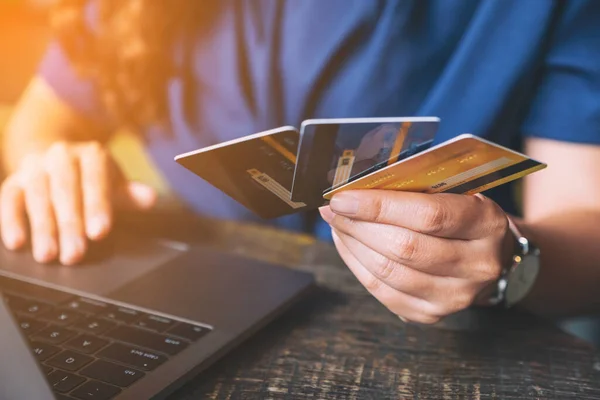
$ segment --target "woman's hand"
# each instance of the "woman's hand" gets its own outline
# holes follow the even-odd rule
[[[61,142],[53,145],[45,152],[27,156],[16,171],[3,182],[0,192],[0,227],[2,240],[8,249],[15,250],[24,246],[28,238],[28,223],[34,258],[43,264],[59,257],[62,264],[74,264],[81,260],[87,249],[87,239],[98,240],[106,236],[111,229],[113,205],[116,200],[123,200],[138,208],[146,209],[154,204],[156,196],[152,189],[144,185],[125,181],[117,166],[104,147],[96,142]]]
[[[428,324],[435,323],[444,317],[468,307],[474,303],[480,293],[498,279],[505,264],[510,258],[510,233],[507,216],[496,203],[481,195],[426,194],[375,190],[346,191],[334,196],[329,206],[321,207],[321,215],[331,226],[335,244],[342,258],[366,289],[390,310],[404,320]]]

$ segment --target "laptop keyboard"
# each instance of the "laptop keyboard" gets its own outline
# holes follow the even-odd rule
[[[33,351],[47,376],[49,382],[60,399],[105,400],[113,398],[135,382],[143,378],[147,372],[152,371],[208,333],[210,329],[204,326],[191,324],[97,300],[78,296],[0,276],[0,286],[9,307],[13,312]]]

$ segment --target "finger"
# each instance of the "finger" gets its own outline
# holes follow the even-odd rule
[[[434,306],[423,300],[398,291],[388,286],[368,271],[352,254],[345,246],[337,234],[333,229],[332,234],[334,242],[342,259],[364,287],[377,299],[393,313],[407,320],[420,323],[431,324],[438,322],[441,316],[436,315]]]
[[[418,232],[441,237],[460,239],[477,239],[488,236],[499,231],[504,232],[508,223],[506,217],[500,208],[493,201],[481,196],[471,196],[452,194],[430,194],[394,191],[390,190],[359,190],[339,193],[332,198],[330,205],[333,212],[358,220],[374,222],[404,227]]]
[[[25,203],[26,212],[29,219],[33,254],[35,261],[42,263],[52,262],[58,256],[57,236],[56,225],[49,193],[49,184],[46,175],[40,166],[28,168],[28,172],[22,176],[21,185],[24,189]]]
[[[468,266],[459,261],[477,250],[469,249],[469,241],[453,240],[431,236],[400,227],[369,222],[359,221],[335,214],[325,207],[321,212],[325,220],[336,230],[353,237],[371,249],[394,262],[399,263],[429,274],[442,276],[461,277],[468,275]]]
[[[97,240],[106,236],[110,230],[112,223],[111,187],[109,165],[107,156],[100,144],[94,143],[87,144],[78,149],[79,153],[79,160],[81,175],[81,184],[83,199],[83,204],[85,227],[85,231],[88,238],[92,240]]]
[[[139,210],[147,210],[151,208],[155,205],[157,199],[157,195],[155,190],[151,187],[147,185],[137,182],[127,182],[124,188],[124,194],[128,201],[129,205]]]
[[[17,182],[15,178],[11,177],[4,182],[0,191],[0,229],[3,243],[10,250],[15,250],[20,248],[24,245],[27,238],[25,214],[25,203],[23,191]]]
[[[48,152],[47,163],[47,168],[49,172],[50,194],[58,228],[60,248],[60,262],[67,265],[75,264],[82,259],[87,247],[83,215],[79,165],[76,158],[72,155],[71,150],[62,145],[56,145]]]
[[[378,279],[388,286],[398,291],[423,300],[438,306],[438,312],[446,315],[466,308],[472,304],[477,291],[471,288],[466,280],[430,275],[392,261],[371,249],[355,239],[340,232],[336,231],[341,241],[356,260]]]

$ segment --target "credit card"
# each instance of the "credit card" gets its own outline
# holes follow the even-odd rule
[[[439,124],[439,119],[435,117],[401,117],[397,118],[362,118],[306,120],[302,123],[298,153],[298,157],[292,189],[292,200],[304,202],[312,208],[322,205],[324,193],[396,162],[411,155],[429,148],[432,143]]]
[[[323,195],[324,200],[329,200],[337,193],[348,190],[371,189],[393,190],[428,193],[440,193],[475,194],[517,179],[542,169],[547,165],[514,151],[470,134],[464,134],[381,169],[368,175],[332,190]]]
[[[267,219],[279,217],[297,212],[307,208],[305,203],[292,201],[290,192],[294,174],[299,134],[294,127],[282,127],[176,156],[174,160],[261,217]]]

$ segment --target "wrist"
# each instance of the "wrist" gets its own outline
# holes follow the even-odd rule
[[[522,301],[530,292],[537,278],[539,271],[539,259],[540,251],[522,232],[519,226],[507,215],[509,223],[509,230],[512,236],[513,248],[512,254],[510,258],[510,264],[506,266],[496,284],[496,291],[489,299],[489,305],[497,305],[507,308],[514,306]],[[510,244],[506,244],[506,249],[510,248]]]

